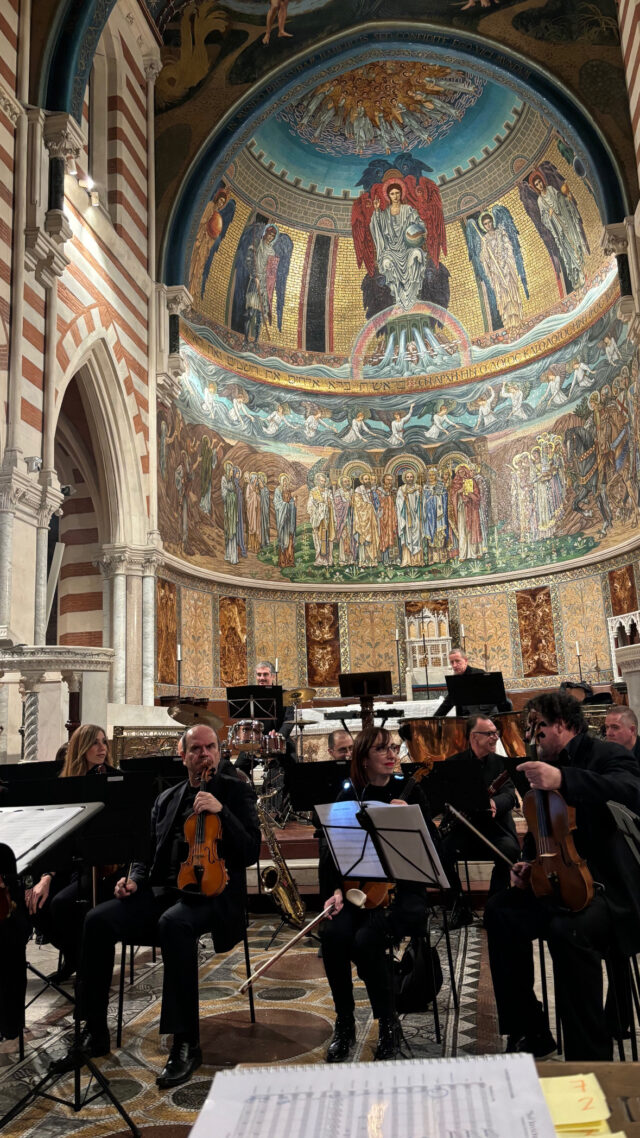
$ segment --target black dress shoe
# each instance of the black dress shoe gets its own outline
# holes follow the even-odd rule
[[[325,1056],[325,1062],[330,1063],[338,1063],[347,1061],[356,1040],[355,1023],[353,1019],[338,1016],[336,1020],[333,1037]]]
[[[157,1085],[162,1088],[171,1088],[182,1084],[188,1081],[193,1073],[202,1063],[202,1054],[199,1045],[191,1045],[187,1042],[173,1043],[167,1062],[161,1074],[156,1080]]]
[[[83,1056],[94,1058],[107,1055],[110,1051],[110,1036],[106,1025],[91,1029],[87,1026],[81,1031],[77,1052],[74,1042],[65,1055],[51,1062],[49,1070],[59,1074],[65,1073],[74,1069],[77,1060],[81,1066]]]
[[[539,1060],[548,1059],[557,1053],[557,1043],[549,1029],[545,1027],[538,1031],[519,1037],[512,1035],[507,1038],[506,1053],[529,1053]]]
[[[379,1017],[379,1035],[378,1044],[374,1056],[374,1060],[388,1060],[397,1058],[402,1055],[402,1047],[403,1037],[401,1025],[397,1016]]]
[[[72,977],[76,970],[76,964],[71,961],[67,962],[66,958],[63,957],[61,965],[58,969],[49,975],[47,979],[53,983],[59,985],[66,982]]]

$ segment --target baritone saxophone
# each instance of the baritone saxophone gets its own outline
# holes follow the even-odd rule
[[[262,831],[274,864],[263,868],[260,873],[260,883],[265,893],[271,894],[287,921],[299,929],[304,924],[305,905],[281,851],[271,820],[258,799],[257,810]]]

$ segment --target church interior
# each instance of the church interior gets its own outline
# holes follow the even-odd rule
[[[260,854],[245,862],[251,965],[259,964],[325,902],[316,833],[300,775],[297,806],[287,769],[332,763],[344,778],[356,734],[371,721],[370,691],[348,680],[371,674],[374,719],[397,773],[406,759],[432,766],[469,746],[475,717],[433,718],[458,667],[502,678],[505,758],[528,763],[527,711],[533,699],[553,725],[548,696],[581,698],[591,736],[616,741],[605,722],[612,706],[640,713],[640,262],[636,235],[640,149],[638,0],[62,0],[1,0],[0,22],[0,789],[0,842],[3,808],[36,805],[24,788],[84,724],[100,725],[110,765],[125,768],[179,755],[191,779],[189,728],[217,727],[223,756],[250,755],[249,776],[259,790]],[[312,937],[275,965],[249,1000],[236,991],[246,974],[243,941],[215,954],[206,936],[198,942],[201,1069],[167,1091],[154,1085],[165,1060],[162,956],[140,942],[124,996],[122,1047],[98,1062],[145,1137],[187,1135],[218,1071],[241,1063],[323,1063],[340,1010]],[[498,1054],[512,1035],[495,1009],[483,909],[495,886],[491,861],[477,852],[457,862],[469,921],[433,915],[431,937],[443,966],[439,1014],[409,1014],[403,1031],[413,1058]],[[0,1111],[10,1110],[73,1032],[73,990],[45,987],[17,1034],[0,1030]],[[46,1100],[30,1103],[5,1132],[98,1135],[130,1132],[103,1098],[77,1114]],[[250,689],[264,668],[279,693],[273,747],[237,726],[256,717],[231,705],[229,689]],[[358,983],[350,1059],[369,1063],[379,1038],[364,987]],[[26,949],[30,966],[61,972],[57,946],[36,929]],[[551,1020],[562,1002],[549,960],[536,965],[536,991],[548,975]],[[633,1023],[610,1057],[637,1061]],[[515,779],[516,855],[527,828]],[[274,897],[259,867],[275,863]],[[117,980],[108,1017],[114,1042]],[[41,986],[29,972],[28,997]]]

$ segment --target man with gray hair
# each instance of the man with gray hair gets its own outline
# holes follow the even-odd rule
[[[624,706],[616,706],[607,713],[605,724],[605,732],[607,740],[620,744],[636,756],[640,761],[640,740],[638,736],[638,718],[636,714],[631,708]]]

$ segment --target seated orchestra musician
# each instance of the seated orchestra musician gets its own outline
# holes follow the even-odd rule
[[[531,1051],[538,1059],[553,1053],[557,1046],[533,989],[533,939],[545,937],[553,960],[556,1000],[563,1028],[566,1060],[611,1060],[612,1040],[603,1002],[602,962],[614,949],[618,959],[640,950],[640,870],[606,806],[610,799],[640,813],[640,770],[637,758],[620,745],[589,736],[580,703],[563,692],[538,696],[530,702],[530,722],[534,722],[538,759],[524,761],[519,767],[535,791],[557,791],[576,812],[575,846],[589,868],[596,888],[592,900],[575,912],[558,895],[535,896],[531,886],[535,869],[535,840],[530,833],[525,836],[522,859],[511,870],[511,888],[489,898],[485,913],[491,971],[501,1033],[508,1035],[507,1051]]]
[[[321,837],[319,869],[321,899],[325,905],[332,895],[336,902],[336,911],[321,925],[322,957],[336,1012],[335,1031],[326,1055],[326,1062],[342,1062],[347,1060],[355,1043],[355,1025],[352,962],[356,964],[358,974],[365,983],[374,1018],[379,1020],[379,1036],[375,1059],[391,1059],[399,1054],[401,1041],[399,1021],[395,1015],[386,955],[389,938],[396,944],[404,937],[424,933],[429,904],[425,887],[419,884],[399,883],[388,908],[360,909],[346,900],[341,879],[325,841]],[[355,737],[351,762],[351,785],[340,792],[337,801],[350,800],[396,803],[405,780],[393,773],[399,747],[393,744],[389,731],[378,727],[368,727]],[[408,799],[409,804],[419,804],[436,843],[437,838],[420,785],[415,785]]]
[[[116,942],[156,944],[161,948],[164,968],[160,1031],[174,1036],[167,1063],[157,1082],[160,1087],[173,1087],[187,1081],[202,1061],[199,1040],[198,937],[211,932],[216,952],[229,951],[243,936],[245,921],[245,869],[257,860],[261,840],[253,789],[228,762],[219,772],[220,752],[218,736],[212,728],[201,723],[186,730],[178,745],[187,773],[187,780],[162,792],[155,801],[151,817],[152,852],[149,866],[135,862],[128,877],[121,877],[115,887],[115,898],[94,908],[86,917],[79,970],[81,1015],[86,1022],[82,1047],[92,1056],[104,1055],[110,1050],[107,1010]],[[185,856],[184,823],[192,814],[218,814],[222,827],[221,852],[229,878],[221,893],[215,896],[180,891],[177,886],[178,873]],[[210,775],[205,789],[201,788],[202,773],[208,768]]]
[[[59,969],[49,978],[59,983],[70,978],[76,970],[85,913],[93,898],[93,884],[91,868],[86,866],[82,871],[49,870],[41,874],[39,881],[25,892],[25,901],[36,930],[62,952],[62,960]],[[70,737],[60,778],[99,775],[117,771],[110,759],[108,743],[104,729],[95,724],[84,724],[76,729]],[[108,866],[96,874],[96,897],[101,901],[111,897],[118,875],[118,867]]]
[[[472,666],[468,662],[468,655],[464,649],[458,646],[452,648],[449,654],[449,663],[455,675],[481,675],[485,674],[483,669]],[[482,711],[489,715],[498,712],[512,711],[512,702],[506,698],[500,705],[494,708],[490,707],[483,707],[478,705],[474,707],[456,706],[456,715],[463,716]],[[434,712],[435,717],[447,716],[454,706],[452,698],[448,693]]]
[[[520,848],[511,811],[516,804],[516,792],[511,778],[506,778],[498,790],[491,792],[488,812],[484,815],[475,814],[469,819],[494,846],[514,862],[518,859]],[[446,761],[452,763],[476,758],[481,764],[484,783],[489,791],[505,770],[502,758],[495,753],[500,733],[492,719],[474,714],[466,722],[467,749],[449,757]],[[446,816],[446,825],[441,825],[440,834],[442,848],[449,862],[465,859],[485,859],[491,854],[479,838],[462,823]],[[448,869],[451,883],[457,895],[450,921],[450,927],[455,928],[471,923],[473,916],[468,896],[464,894],[457,872]],[[494,868],[491,876],[489,896],[509,885],[509,867],[500,857],[494,857]]]

